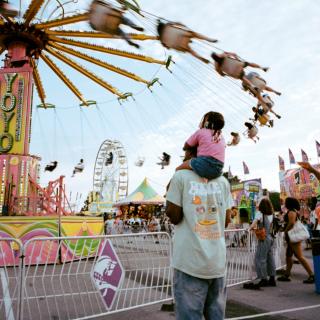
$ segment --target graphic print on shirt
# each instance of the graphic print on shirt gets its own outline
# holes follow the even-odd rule
[[[189,194],[192,196],[192,204],[194,209],[194,213],[197,217],[197,219],[194,228],[194,232],[202,239],[210,240],[222,238],[222,234],[220,224],[220,220],[222,201],[222,191],[220,187],[217,183],[213,182],[204,183],[202,182],[191,181],[190,184]]]

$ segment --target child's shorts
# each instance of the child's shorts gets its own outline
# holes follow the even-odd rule
[[[202,156],[198,156],[200,157],[192,158],[189,163],[189,164],[193,171],[201,177],[211,180],[221,176],[223,169],[224,163],[212,157]]]

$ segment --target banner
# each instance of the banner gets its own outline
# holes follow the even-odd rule
[[[285,166],[284,159],[280,156],[278,156],[279,160],[279,171],[284,171],[285,170]]]
[[[291,164],[295,164],[295,159],[291,150],[290,149],[289,147],[289,163]]]
[[[316,142],[315,140],[316,144],[317,156],[320,157],[320,144],[317,140]]]
[[[246,163],[243,161],[243,168],[244,174],[249,174],[249,169]]]
[[[303,162],[308,162],[309,161],[308,156],[305,151],[301,149],[302,161]]]

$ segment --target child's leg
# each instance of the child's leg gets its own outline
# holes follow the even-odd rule
[[[183,169],[188,169],[193,171],[198,175],[203,178],[205,178],[209,180],[214,179],[220,176],[221,176],[223,168],[223,163],[211,157],[201,156],[200,157],[192,158],[188,164],[188,167]]]

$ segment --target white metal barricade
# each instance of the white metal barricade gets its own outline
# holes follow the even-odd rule
[[[25,243],[24,248],[25,255],[23,267],[24,276],[22,297],[23,313],[22,319],[86,319],[161,302],[172,300],[172,274],[170,264],[172,252],[171,247],[171,240],[167,233],[145,233],[139,234],[81,237],[41,238],[32,239]],[[107,312],[99,291],[95,286],[91,278],[91,272],[98,258],[102,247],[107,239],[109,239],[124,269],[124,277],[111,308]]]
[[[1,281],[0,290],[0,319],[4,319],[11,320],[19,319],[20,315],[20,300],[21,302],[20,291],[21,285],[20,258],[22,255],[22,245],[20,241],[15,239],[9,238],[0,238],[0,283]]]
[[[256,278],[256,275],[254,261],[257,244],[257,240],[253,232],[250,232],[246,229],[232,229],[228,230],[225,230],[225,237],[227,249],[227,286],[230,287]],[[283,234],[279,233],[274,241],[273,247],[276,269],[284,268],[285,263],[285,246],[283,240]]]
[[[19,240],[6,238],[0,239],[0,319],[7,319],[11,320],[20,319],[88,319],[161,302],[172,301],[173,295],[171,262],[172,258],[172,242],[169,234],[160,232],[135,234],[84,237],[36,238],[27,241],[23,246]],[[225,235],[227,250],[227,287],[233,286],[255,278],[254,261],[257,241],[253,233],[243,229],[225,230]],[[92,271],[98,259],[102,249],[107,242],[111,242],[113,249],[123,268],[124,277],[109,309],[104,305],[101,293],[94,284],[91,277]],[[274,254],[277,269],[284,266],[285,250],[282,233],[278,235],[274,243]]]
[[[251,279],[253,271],[253,256],[252,239],[250,234],[251,233],[244,229],[233,229],[225,230],[225,237],[227,249],[227,287],[233,286]]]

